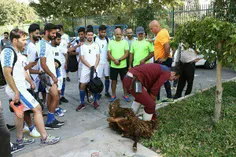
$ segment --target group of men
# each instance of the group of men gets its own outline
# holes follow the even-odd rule
[[[63,26],[49,23],[44,26],[44,35],[40,41],[40,27],[36,24],[31,24],[28,30],[30,38],[26,47],[26,32],[19,29],[13,29],[10,33],[10,37],[11,45],[2,47],[1,56],[1,63],[3,71],[7,84],[5,91],[10,98],[16,103],[20,101],[24,107],[24,111],[31,110],[33,111],[35,125],[32,124],[30,114],[25,113],[25,118],[15,118],[17,137],[16,143],[11,145],[17,147],[11,150],[21,150],[25,145],[33,143],[34,139],[28,139],[23,137],[23,126],[27,126],[32,136],[41,137],[41,144],[54,144],[60,141],[60,137],[51,136],[47,134],[45,129],[59,129],[64,123],[56,119],[54,115],[63,116],[66,111],[58,106],[60,102],[69,102],[64,96],[65,88],[65,84],[68,56],[76,56],[78,64],[78,73],[80,102],[75,111],[80,111],[85,108],[85,97],[87,90],[87,84],[90,80],[90,73],[93,68],[100,79],[105,78],[105,95],[112,102],[117,99],[116,91],[119,74],[123,87],[123,98],[126,102],[130,102],[129,94],[133,95],[135,99],[132,104],[132,109],[137,112],[141,104],[145,106],[144,120],[152,120],[154,115],[156,99],[159,100],[160,88],[164,83],[168,98],[172,98],[170,82],[167,80],[173,80],[177,78],[176,73],[171,73],[170,71],[172,60],[170,53],[169,35],[167,30],[161,28],[159,22],[155,20],[149,24],[150,31],[154,33],[156,37],[153,43],[145,38],[145,31],[143,27],[137,27],[136,30],[137,39],[134,39],[132,28],[126,28],[126,37],[122,39],[123,33],[121,28],[117,27],[114,31],[115,38],[111,40],[106,37],[106,31],[107,27],[104,25],[99,26],[98,35],[94,35],[93,27],[89,25],[86,29],[82,27],[78,29],[78,38],[74,42],[70,42],[69,37],[63,31]],[[46,124],[44,124],[42,113],[42,109],[38,101],[29,93],[28,89],[34,90],[37,96],[42,92],[43,101],[47,106],[48,111]],[[92,93],[88,91],[89,97],[92,97],[92,104],[95,109],[99,108],[98,100],[101,96],[101,93]],[[133,83],[137,78],[142,84],[142,93],[136,93],[132,87]],[[46,83],[42,81],[42,76],[47,79]],[[111,94],[109,93],[110,81],[111,79]],[[8,137],[5,142],[11,143]]]

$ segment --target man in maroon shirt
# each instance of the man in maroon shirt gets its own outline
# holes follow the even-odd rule
[[[152,63],[148,64],[137,66],[129,70],[123,80],[124,87],[129,91],[129,93],[133,95],[135,99],[133,102],[132,107],[132,108],[136,115],[138,111],[141,104],[144,105],[144,109],[143,120],[144,120],[148,121],[152,119],[153,114],[155,111],[155,103],[156,97],[158,94],[162,85],[168,80],[172,80],[176,79],[176,72],[172,71],[170,71],[170,69],[164,65]],[[137,94],[134,90],[133,86],[135,82],[135,80],[137,80],[141,82],[142,86],[142,92]]]

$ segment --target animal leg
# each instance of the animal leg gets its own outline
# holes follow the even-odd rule
[[[138,130],[137,131],[136,129],[134,138],[133,151],[136,152],[137,150],[137,144],[139,140],[140,136],[140,134]]]

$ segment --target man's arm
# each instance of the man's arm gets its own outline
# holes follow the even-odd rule
[[[15,101],[14,99],[15,102],[19,102],[20,98],[20,95],[15,83],[13,77],[11,73],[12,73],[12,68],[10,67],[4,67],[3,70],[4,76],[7,83],[15,94],[15,99],[14,97]]]
[[[155,83],[152,85],[150,90],[150,94],[154,96],[158,96],[157,95],[160,90],[160,88],[170,77],[170,73],[166,72],[163,72]]]
[[[169,56],[170,52],[170,46],[169,42],[166,42],[164,45],[164,57],[166,60]]]
[[[130,53],[129,60],[129,69],[132,68],[133,63],[133,59],[134,55],[133,53]]]
[[[43,69],[51,78],[55,78],[54,74],[50,71],[46,63],[46,57],[40,57],[40,62],[41,66]]]
[[[151,59],[154,55],[154,52],[150,52],[148,56],[144,58],[145,63],[146,62]]]
[[[95,69],[96,69],[100,61],[100,54],[96,54],[96,56]]]
[[[125,50],[125,54],[118,60],[121,61],[127,58],[129,54],[129,50]]]
[[[85,59],[83,55],[81,55],[80,58],[81,62],[89,68],[93,67],[85,60]]]

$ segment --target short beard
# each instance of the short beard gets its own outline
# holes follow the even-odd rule
[[[48,35],[48,39],[51,40],[55,39],[53,38],[55,37],[49,36],[51,35]]]

